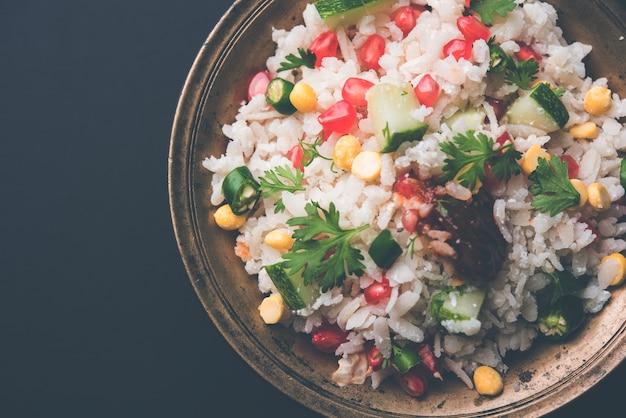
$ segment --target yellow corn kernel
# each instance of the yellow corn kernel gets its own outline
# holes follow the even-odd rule
[[[317,105],[317,97],[315,92],[313,88],[308,84],[304,82],[299,82],[295,84],[295,85],[289,95],[289,99],[292,104],[298,111],[305,112],[311,112],[315,110]]]
[[[460,184],[461,182],[459,179],[462,174],[463,174],[472,168],[473,164],[474,163],[468,163],[457,173],[453,179],[454,183]],[[476,194],[482,186],[483,184],[481,180],[477,177],[475,187],[471,190],[472,194]]]
[[[372,151],[363,151],[356,156],[351,167],[352,174],[367,182],[372,181],[379,177],[382,169],[382,157],[380,153]]]
[[[549,161],[551,157],[549,153],[540,146],[536,144],[534,144],[524,153],[520,161],[520,165],[523,172],[527,175],[531,174],[537,168],[538,164],[538,159],[543,158]]]
[[[499,395],[502,391],[504,386],[502,376],[494,369],[485,365],[480,365],[475,371],[473,377],[474,385],[477,392],[482,395],[493,396]]]
[[[604,113],[610,108],[612,103],[611,98],[611,91],[607,88],[599,86],[594,86],[585,94],[583,104],[584,110],[590,114],[595,115],[599,115]]]
[[[611,199],[608,191],[605,186],[599,183],[592,183],[587,187],[588,201],[591,207],[592,207],[597,211],[604,211],[609,209],[611,205]]]
[[[294,241],[290,234],[284,231],[276,229],[267,233],[264,239],[264,243],[270,247],[282,251],[288,251],[292,248]]]
[[[598,128],[596,124],[590,121],[580,124],[576,125],[569,130],[570,134],[575,138],[580,139],[596,139],[598,132]]]
[[[225,230],[235,230],[241,228],[245,223],[246,219],[246,215],[235,215],[232,211],[231,207],[227,204],[224,204],[215,211],[214,216],[217,225],[221,228]]]
[[[263,320],[266,324],[277,324],[283,317],[285,313],[285,304],[283,299],[280,294],[272,294],[264,299],[258,307],[260,315]]]
[[[463,279],[455,277],[452,277],[449,282],[449,285],[453,287],[458,287],[462,286],[466,284],[466,281]]]
[[[598,280],[601,285],[603,284],[607,286],[617,286],[622,284],[626,278],[626,257],[620,253],[613,253],[602,258],[598,271]]]
[[[335,146],[333,153],[333,163],[339,168],[345,170],[351,170],[352,165],[355,158],[361,151],[361,145],[358,139],[352,135],[345,135],[340,137]]]
[[[585,205],[588,199],[588,197],[587,186],[581,180],[577,179],[570,179],[570,182],[572,185],[580,195],[579,204],[575,207],[579,208]]]
[[[534,89],[537,85],[541,83],[546,84],[552,89],[554,89],[554,85],[550,82],[545,80],[535,80],[535,81],[531,83],[529,87],[532,89]]]

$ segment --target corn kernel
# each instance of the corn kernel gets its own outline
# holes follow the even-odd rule
[[[520,161],[520,165],[522,170],[526,175],[530,175],[537,168],[538,164],[538,159],[543,158],[549,161],[551,157],[549,153],[540,146],[536,144],[530,147],[523,155]]]
[[[246,215],[235,215],[231,208],[228,204],[224,204],[215,211],[214,216],[215,221],[217,225],[221,228],[225,230],[235,230],[241,228],[245,223],[246,219]]]
[[[475,371],[473,377],[475,388],[480,395],[495,396],[501,393],[504,386],[502,376],[494,369],[485,365],[480,365]]]
[[[352,174],[367,182],[372,181],[379,177],[382,169],[382,157],[380,153],[372,151],[363,151],[356,156],[353,162],[351,169]]]
[[[267,233],[264,239],[264,243],[270,247],[282,251],[288,251],[292,248],[294,241],[290,234],[284,231],[276,229]]]
[[[575,207],[579,208],[585,205],[588,199],[588,197],[587,186],[581,180],[577,179],[570,179],[570,182],[572,185],[580,195],[579,204]]]
[[[575,138],[580,139],[596,139],[598,132],[598,128],[596,124],[590,121],[580,124],[576,125],[569,130],[570,134]]]
[[[355,158],[361,151],[361,145],[358,139],[352,135],[345,135],[340,137],[335,146],[333,154],[333,163],[339,168],[345,170],[351,170],[352,165]]]
[[[289,96],[290,103],[299,111],[304,112],[311,112],[315,110],[317,105],[317,97],[315,92],[313,88],[308,84],[304,82],[297,82],[293,88]]]
[[[612,103],[611,98],[611,90],[604,87],[598,86],[594,86],[585,94],[583,102],[584,110],[590,114],[595,115],[599,115],[604,113],[610,108]]]
[[[602,258],[598,270],[598,282],[603,289],[609,286],[617,286],[622,284],[626,278],[626,257],[620,253],[613,253]]]
[[[611,199],[608,191],[605,186],[599,183],[592,183],[587,187],[588,199],[589,204],[597,211],[604,211],[609,209],[611,205]]]
[[[280,294],[272,294],[264,299],[258,307],[260,315],[263,320],[266,324],[277,324],[283,317],[285,313],[285,304],[283,299]]]

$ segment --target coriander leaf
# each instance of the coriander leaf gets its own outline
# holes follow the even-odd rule
[[[530,191],[535,197],[531,205],[539,210],[543,213],[550,212],[550,216],[554,216],[569,207],[577,205],[580,200],[580,195],[571,183],[569,177],[568,172],[567,163],[559,158],[551,158],[547,160],[544,158],[539,158],[537,168],[528,177],[533,183],[530,187]]]
[[[365,267],[362,261],[364,257],[360,250],[351,246],[350,241],[355,235],[369,227],[368,225],[353,229],[345,230],[339,226],[339,213],[331,201],[328,211],[321,208],[317,202],[306,203],[305,210],[308,215],[294,218],[287,221],[288,226],[297,226],[292,236],[295,240],[292,249],[282,256],[284,260],[283,267],[291,271],[298,271],[302,269],[303,280],[306,285],[310,285],[314,280],[318,282],[323,292],[333,287],[341,285],[348,274],[362,275]]]
[[[536,80],[539,69],[539,64],[532,58],[527,60],[517,61],[510,59],[508,61],[508,65],[505,71],[505,79],[508,83],[516,85],[522,89],[530,91],[532,82]]]
[[[265,177],[260,177],[259,180],[262,196],[266,198],[271,196],[278,192],[285,191],[293,192],[306,190],[302,184],[302,182],[304,175],[300,170],[296,170],[295,175],[287,164],[281,167],[277,167],[273,170],[266,170],[264,173]],[[290,182],[291,184],[284,182],[281,178]]]
[[[479,14],[483,23],[489,25],[494,22],[494,14],[497,14],[503,17],[509,12],[515,9],[517,3],[513,0],[471,0],[470,7]]]
[[[309,68],[315,68],[316,56],[312,51],[302,48],[298,48],[299,57],[294,54],[288,54],[285,58],[287,62],[281,62],[277,72],[280,72],[288,70],[296,69],[302,66],[305,66]]]
[[[313,143],[307,143],[303,141],[299,141],[299,145],[303,151],[303,155],[301,160],[304,167],[306,167],[310,165],[314,159],[318,157],[329,161],[333,159],[321,155],[317,148],[319,146],[323,143],[323,137],[318,136]]]
[[[486,166],[489,165],[494,176],[500,180],[508,181],[511,176],[520,173],[520,168],[516,161],[521,158],[521,153],[516,150],[511,142],[507,143],[498,148],[494,149],[494,140],[481,132],[476,135],[474,131],[470,130],[465,134],[458,134],[454,137],[452,142],[443,142],[439,146],[449,157],[444,160],[444,181],[448,181],[456,178],[460,184],[469,189],[474,190],[478,182],[484,182],[486,178]]]

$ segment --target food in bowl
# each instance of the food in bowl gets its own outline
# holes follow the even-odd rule
[[[498,396],[507,370],[506,354],[530,349],[538,338],[565,340],[574,336],[586,319],[603,308],[626,275],[623,198],[626,169],[620,153],[626,146],[626,132],[619,119],[626,114],[626,102],[611,92],[606,80],[587,77],[583,60],[592,48],[577,42],[568,45],[561,36],[554,7],[540,1],[337,1],[319,0],[302,10],[304,24],[272,31],[276,52],[251,80],[236,119],[222,128],[229,140],[224,155],[207,156],[202,165],[213,173],[210,200],[216,207],[214,221],[222,228],[237,231],[235,251],[265,297],[257,309],[268,326],[280,324],[309,335],[313,346],[337,358],[338,366],[331,378],[338,386],[369,383],[374,390],[391,377],[411,396],[426,396],[429,383],[453,375],[485,396]]]

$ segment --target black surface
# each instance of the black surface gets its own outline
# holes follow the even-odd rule
[[[32,0],[0,3],[0,177],[2,182],[0,248],[0,417],[165,417],[264,416],[266,411],[280,417],[315,417],[309,410],[277,391],[240,359],[217,332],[194,293],[179,257],[170,220],[167,190],[167,155],[173,116],[182,85],[199,48],[230,2],[221,0],[107,0]],[[554,418],[621,409],[622,382],[626,372],[623,366],[580,399],[562,409]]]

